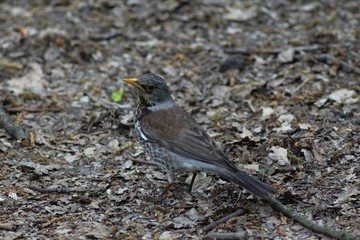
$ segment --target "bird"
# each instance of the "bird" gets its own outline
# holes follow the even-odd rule
[[[146,73],[136,77],[124,78],[123,81],[136,89],[138,94],[136,108],[134,125],[136,134],[145,152],[154,163],[155,163],[165,172],[169,185],[173,184],[176,179],[175,174],[181,172],[194,172],[203,171],[217,174],[245,189],[260,199],[264,199],[278,192],[273,187],[237,168],[229,159],[218,146],[215,141],[196,121],[190,114],[175,102],[171,95],[170,90],[163,78],[153,73]]]

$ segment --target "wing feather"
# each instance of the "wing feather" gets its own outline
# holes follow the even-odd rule
[[[228,159],[218,147],[215,142],[187,112],[177,105],[174,105],[172,108],[164,110],[160,110],[152,112],[142,117],[141,126],[143,133],[149,141],[156,143],[168,150],[187,158],[212,164],[234,170],[236,168]],[[171,125],[164,125],[164,123],[171,123]]]

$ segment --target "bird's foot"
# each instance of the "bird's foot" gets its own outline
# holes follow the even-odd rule
[[[175,183],[170,183],[166,185],[162,192],[157,199],[159,203],[162,203],[168,196],[169,191],[173,186],[176,190],[177,191],[172,191],[172,195],[171,193],[170,195],[174,196],[175,199],[180,199],[184,198],[186,194],[189,194],[193,200],[193,198],[195,198],[191,193],[191,189],[184,188],[184,186],[182,183],[181,186],[176,186],[179,184]]]
[[[167,193],[173,184],[172,183],[168,183],[163,190],[162,193],[158,196],[157,201],[158,203],[162,203],[166,198],[167,197]]]

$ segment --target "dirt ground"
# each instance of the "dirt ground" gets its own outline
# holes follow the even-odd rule
[[[279,192],[278,198],[282,203],[321,224],[350,232],[360,238],[360,170],[360,40],[360,5],[358,0],[340,1],[262,1],[168,0],[164,1],[66,0],[2,0],[0,4],[0,102],[14,120],[26,128],[33,141],[19,142],[10,137],[5,130],[0,129],[0,239],[201,239],[207,234],[200,230],[210,223],[241,209],[247,212],[210,229],[218,233],[245,232],[250,239],[325,239],[285,217],[237,186],[211,174],[200,174],[190,195],[186,188],[192,176],[184,172],[178,175],[178,182],[167,194],[167,198],[159,204],[156,200],[166,184],[166,178],[157,167],[144,164],[147,160],[136,139],[132,125],[136,95],[121,79],[149,72],[163,76],[171,89],[173,96],[216,140],[235,164],[274,186]]]

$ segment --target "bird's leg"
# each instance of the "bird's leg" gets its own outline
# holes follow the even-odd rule
[[[158,196],[157,201],[160,202],[162,202],[165,198],[166,200],[166,195],[170,188],[173,184],[172,183],[168,183],[164,188],[161,194]]]
[[[174,172],[170,171],[166,171],[166,175],[168,180],[168,184],[165,187],[163,191],[158,198],[159,203],[160,202],[162,201],[166,198],[166,194],[167,192],[173,184],[175,180],[175,176]]]
[[[193,174],[192,179],[189,186],[189,192],[191,195],[191,193],[193,186],[195,180],[197,175],[197,172],[196,172],[194,173]]]

